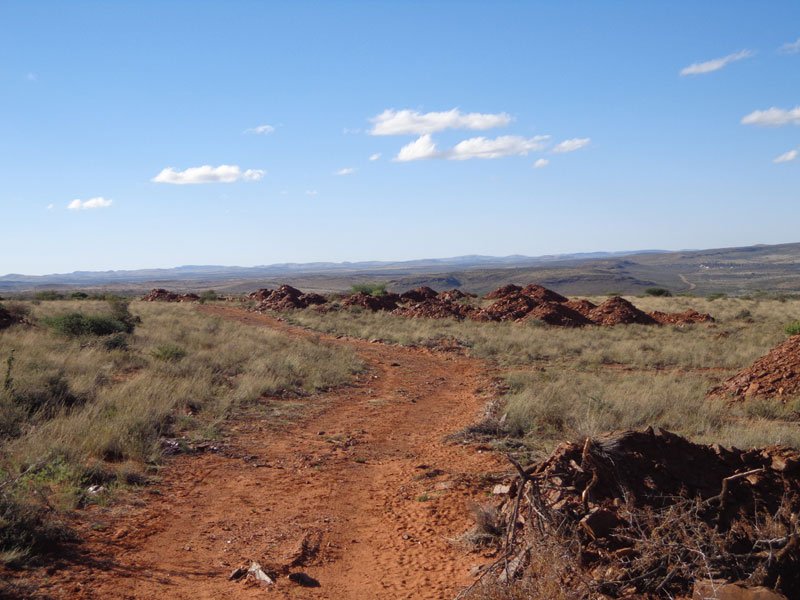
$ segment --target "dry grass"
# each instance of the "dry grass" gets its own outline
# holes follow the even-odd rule
[[[717,321],[713,326],[658,327],[634,325],[605,328],[560,329],[533,324],[460,322],[453,320],[412,319],[360,310],[345,310],[321,314],[313,310],[294,311],[289,318],[296,323],[326,332],[412,344],[427,344],[441,338],[457,338],[474,356],[514,369],[506,376],[511,389],[506,399],[506,433],[522,440],[533,451],[547,451],[558,443],[616,429],[658,426],[676,431],[696,441],[748,447],[777,443],[800,447],[800,431],[793,411],[800,403],[789,403],[790,411],[777,402],[764,401],[732,410],[704,399],[707,391],[723,378],[752,363],[785,338],[783,325],[800,317],[800,300],[672,298],[631,298],[644,311],[682,312],[690,308],[712,314]],[[606,298],[589,298],[597,304]]]
[[[13,522],[34,530],[47,504],[66,511],[90,499],[84,491],[97,472],[106,472],[103,478],[120,483],[132,479],[126,474],[161,460],[161,438],[177,437],[189,440],[213,434],[222,422],[245,407],[269,410],[270,402],[255,402],[275,395],[304,395],[346,383],[363,365],[355,353],[312,340],[290,339],[276,332],[209,317],[184,304],[132,303],[131,309],[142,321],[116,349],[107,344],[110,337],[65,337],[42,327],[14,326],[0,333],[0,355],[4,366],[13,349],[10,386],[0,390],[0,500],[0,551],[12,551]],[[41,323],[44,318],[77,310],[90,314],[102,314],[108,310],[105,302],[45,302],[32,306],[31,317]],[[31,540],[24,545],[36,549],[38,540]]]

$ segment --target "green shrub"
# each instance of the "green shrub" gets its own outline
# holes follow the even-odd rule
[[[14,404],[24,410],[30,415],[37,413],[45,417],[51,417],[62,409],[68,409],[84,403],[85,398],[74,393],[70,387],[69,383],[62,372],[46,377],[43,382],[35,387],[18,389],[12,389],[11,396]]]
[[[140,318],[131,314],[129,308],[130,301],[116,296],[110,296],[107,298],[112,318],[123,325],[125,333],[132,333],[136,325],[142,322]]]
[[[661,287],[649,287],[644,290],[644,295],[650,296],[661,297],[671,297],[672,293],[667,288]]]
[[[64,294],[61,293],[54,290],[42,290],[44,291],[37,292],[33,295],[33,299],[38,301],[47,300],[61,300],[65,298]]]
[[[350,292],[354,294],[360,292],[361,292],[375,296],[383,296],[386,292],[387,283],[371,283],[355,284],[351,286]]]
[[[100,316],[86,315],[77,311],[43,319],[44,324],[57,333],[70,337],[75,337],[91,335],[97,336],[108,335],[128,331],[130,326],[110,316]]]
[[[16,301],[6,302],[5,306],[9,314],[13,317],[19,320],[29,317],[31,311],[29,306],[22,302]]]
[[[70,293],[69,297],[72,299],[80,300],[84,300],[90,297],[87,293],[80,291],[76,291],[71,293]]]
[[[103,343],[104,347],[108,350],[128,350],[128,338],[126,334],[122,333],[118,333],[105,339]]]
[[[170,344],[160,345],[153,353],[153,356],[158,359],[169,362],[176,362],[184,358],[187,354],[186,350],[178,345]]]
[[[209,301],[213,301],[217,300],[218,296],[216,292],[212,289],[213,290],[208,290],[200,294],[198,298],[198,303],[203,304]]]
[[[800,334],[800,321],[793,321],[788,324],[784,326],[783,330],[786,335],[791,336]]]
[[[727,294],[723,292],[713,292],[715,293],[708,294],[706,297],[707,300],[712,301],[719,299],[723,299],[727,297]]]

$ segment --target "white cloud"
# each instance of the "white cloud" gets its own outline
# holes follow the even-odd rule
[[[314,189],[312,190],[307,190],[305,193],[305,194],[310,196],[314,196],[318,195],[318,191]]]
[[[252,128],[247,129],[242,133],[250,134],[254,134],[265,135],[273,133],[275,131],[275,127],[268,125],[263,125]]]
[[[344,168],[340,170],[335,172],[335,175],[347,175],[355,173],[358,170],[355,168]]]
[[[789,124],[800,125],[800,105],[795,108],[788,110],[772,107],[764,111],[757,110],[743,117],[741,121],[742,124],[750,124],[762,126],[781,126]]]
[[[527,155],[529,151],[541,150],[550,136],[544,135],[537,136],[528,139],[521,136],[502,136],[492,139],[481,136],[461,141],[450,149],[438,150],[429,133],[425,134],[402,148],[394,160],[400,162],[428,159],[465,160],[474,158],[491,159],[514,155]]]
[[[170,167],[162,170],[152,181],[160,183],[183,184],[222,183],[229,183],[237,181],[258,181],[265,175],[265,170],[255,169],[249,169],[242,172],[238,166],[230,165],[222,165],[215,167],[205,165],[200,167],[189,168],[183,171],[177,171]]]
[[[374,161],[378,160],[381,156],[383,154],[379,153],[374,153],[376,154],[372,154],[369,158],[370,161]]]
[[[720,58],[718,58],[703,62],[691,64],[680,71],[680,76],[704,74],[719,70],[732,62],[738,61],[747,58],[752,57],[755,53],[746,49],[739,52]]]
[[[96,197],[82,202],[80,199],[75,199],[68,204],[68,209],[73,210],[82,210],[107,207],[112,204],[112,200],[101,197]]]
[[[534,168],[542,168],[548,165],[549,164],[549,160],[547,159],[541,158],[534,162]]]
[[[51,211],[54,209],[54,203],[53,205],[52,203],[47,205],[46,210]]]
[[[775,163],[780,163],[789,162],[795,160],[800,154],[800,148],[796,149],[793,149],[777,157],[772,161]]]
[[[782,54],[795,54],[800,53],[800,37],[794,42],[790,42],[784,44],[778,48],[778,52]]]
[[[27,81],[32,82],[37,82],[38,78],[36,74],[30,72],[28,73],[27,73],[25,77]]]
[[[414,141],[401,148],[397,156],[394,160],[400,162],[436,158],[440,158],[439,153],[436,149],[435,143],[432,140],[430,134],[425,134]]]
[[[457,144],[452,150],[447,152],[445,158],[452,160],[464,160],[474,158],[490,159],[513,155],[527,155],[530,151],[543,149],[546,141],[551,136],[541,135],[529,139],[519,136],[501,136],[494,139],[488,139],[482,136],[465,140]]]
[[[565,153],[575,151],[584,147],[590,144],[591,138],[574,138],[572,139],[564,140],[554,147],[552,151],[554,153]]]
[[[485,130],[508,125],[514,119],[506,113],[489,114],[473,113],[461,113],[459,109],[455,108],[449,111],[423,113],[406,109],[397,111],[389,109],[369,120],[375,124],[369,133],[373,135],[400,135],[404,134],[421,135],[433,133],[447,129]]]

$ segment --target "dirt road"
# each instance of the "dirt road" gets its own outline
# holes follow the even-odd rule
[[[689,281],[687,279],[683,274],[679,274],[679,278],[683,281],[682,282],[689,286],[688,287],[687,290],[693,290],[697,288],[696,284]]]
[[[443,437],[473,422],[489,396],[475,391],[491,389],[491,373],[480,362],[455,354],[350,340],[332,340],[354,346],[370,367],[355,385],[309,400],[318,406],[289,428],[276,428],[264,420],[234,423],[231,440],[224,452],[179,457],[168,462],[163,482],[142,494],[137,506],[109,509],[95,508],[82,516],[82,559],[76,564],[53,570],[43,590],[56,598],[185,599],[304,598],[340,600],[449,599],[470,582],[469,568],[488,559],[465,551],[450,541],[471,527],[469,502],[484,502],[491,486],[481,475],[505,468],[498,456],[470,445],[445,443]],[[277,328],[292,336],[311,335],[264,315],[248,313],[236,308],[204,306],[203,312],[259,326]],[[228,581],[232,569],[253,561],[282,574],[268,591],[255,581]],[[320,587],[305,587],[290,581],[286,574],[300,571],[317,581]]]

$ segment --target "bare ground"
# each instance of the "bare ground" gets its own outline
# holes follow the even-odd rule
[[[224,451],[177,457],[167,462],[162,482],[134,495],[132,502],[111,508],[94,507],[80,514],[78,556],[38,573],[42,592],[56,598],[188,599],[303,598],[350,600],[451,598],[470,582],[470,568],[487,560],[479,554],[469,554],[451,541],[471,527],[469,503],[484,501],[491,484],[482,477],[504,467],[498,456],[477,446],[444,442],[445,436],[473,422],[489,398],[493,373],[482,363],[455,353],[330,338],[334,343],[352,345],[368,364],[368,371],[354,385],[307,400],[311,405],[292,426],[277,427],[265,417],[233,422]],[[315,335],[263,315],[228,307],[202,306],[205,313],[262,327],[276,328],[291,336]],[[228,581],[230,572],[253,561],[280,575],[268,591],[254,581]],[[288,580],[287,573],[301,571],[318,581],[319,587],[304,587]]]

